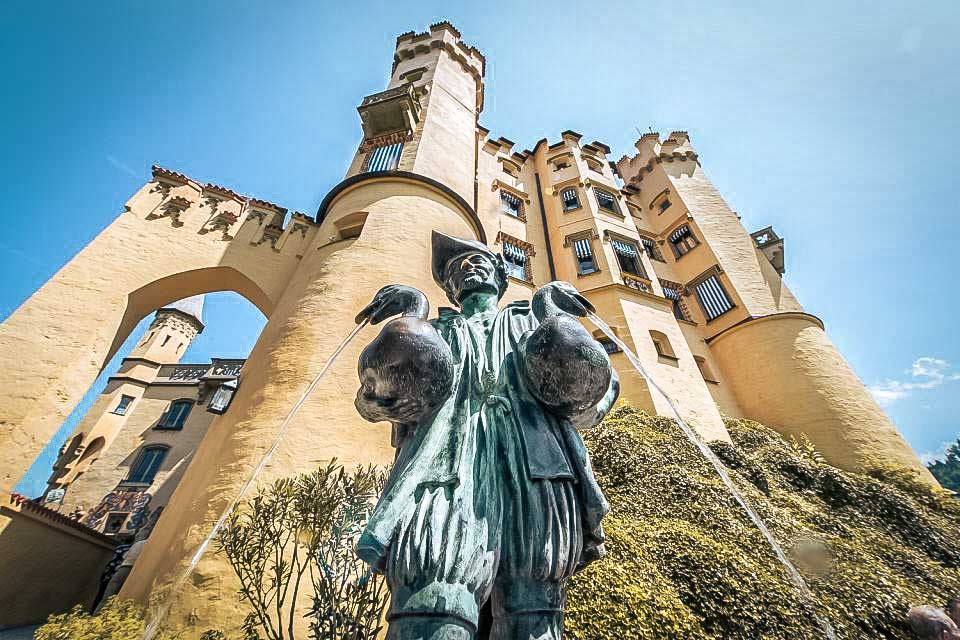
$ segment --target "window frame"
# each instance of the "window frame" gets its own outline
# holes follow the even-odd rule
[[[398,142],[391,142],[375,146],[369,149],[365,159],[363,173],[370,173],[382,171],[394,171],[398,169],[404,146],[404,141]],[[395,152],[385,151],[382,154],[382,158],[374,156],[380,149],[387,150],[394,148]],[[371,165],[375,159],[378,163],[377,168],[371,168]],[[394,165],[381,169],[380,164],[390,164]]]
[[[658,358],[663,358],[673,362],[678,362],[679,359],[674,350],[668,336],[664,333],[658,330],[650,329],[648,332]]]
[[[621,273],[632,277],[650,281],[650,278],[642,261],[642,252],[634,241],[615,237],[611,234],[609,238],[620,269]],[[636,265],[636,272],[629,271],[624,266],[625,259],[631,261]],[[627,256],[617,244],[626,246],[633,252],[633,256]]]
[[[121,394],[120,400],[111,412],[112,413],[119,416],[125,416],[136,397],[123,394]]]
[[[640,244],[643,248],[644,252],[653,260],[666,263],[666,261],[661,252],[655,239],[641,234],[640,237]]]
[[[134,462],[130,467],[123,483],[128,484],[148,485],[152,484],[170,450],[170,446],[161,444],[150,444],[144,446],[140,449]],[[159,457],[156,457],[152,460],[147,461],[147,456],[154,452],[159,453]]]
[[[618,216],[623,216],[617,197],[612,193],[606,189],[594,186],[593,189],[595,198],[599,209]],[[604,206],[601,202],[600,194],[603,194],[609,197],[612,205],[612,208]]]
[[[170,404],[164,412],[154,429],[167,430],[175,431],[182,430],[186,421],[196,404],[195,401],[189,398],[181,398],[170,401]],[[176,415],[176,419],[170,418],[174,411],[178,407],[187,407],[185,411],[179,411]]]
[[[579,192],[576,186],[568,186],[561,189],[559,193],[561,202],[562,209],[564,213],[577,210],[582,208]],[[572,192],[574,196],[572,201],[575,203],[575,206],[568,206],[568,200],[565,199],[563,194],[567,192]]]
[[[568,237],[567,240],[571,248],[578,277],[582,277],[601,272],[597,259],[597,254],[593,247],[592,242],[594,238],[592,234],[585,235],[581,234],[573,237]],[[581,257],[577,249],[584,246],[587,248],[589,257],[593,267],[591,271],[584,271]],[[582,242],[586,244],[577,245]],[[588,257],[585,254],[584,258]]]
[[[689,223],[685,223],[673,229],[668,235],[668,242],[674,255],[675,260],[678,260],[689,253],[701,244],[699,240],[694,233]]]
[[[524,202],[522,198],[504,189],[499,189],[500,199],[500,213],[525,222]],[[506,205],[515,203],[511,201],[515,201],[516,211]]]
[[[504,267],[508,276],[527,283],[531,282],[530,255],[525,249],[505,238],[501,240],[501,250],[504,260]],[[519,267],[522,271],[522,276],[518,276],[512,273],[508,264],[514,267]],[[522,256],[522,262],[515,262],[517,255]],[[510,250],[505,249],[509,246]]]
[[[702,313],[707,324],[716,320],[738,307],[720,277],[719,269],[714,268],[705,275],[696,279],[688,288],[692,289],[700,307]],[[713,296],[709,305],[705,303],[704,298],[709,296],[701,288],[704,284],[710,282],[714,285],[709,293]],[[723,300],[727,306],[714,315],[710,307],[715,305],[718,310],[722,305]],[[719,293],[721,302],[718,306],[717,299]]]

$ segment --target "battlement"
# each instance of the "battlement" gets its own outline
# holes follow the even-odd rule
[[[626,184],[626,189],[631,192],[639,190],[642,181],[647,173],[651,173],[655,165],[663,162],[692,161],[698,162],[698,155],[692,147],[688,132],[684,131],[673,131],[662,142],[658,132],[649,132],[642,135],[637,140],[634,145],[639,152],[633,156],[624,155],[615,164],[616,169]]]
[[[305,250],[308,232],[318,226],[314,220],[300,212],[293,212],[287,220],[288,209],[275,203],[242,194],[226,186],[196,180],[186,175],[154,164],[152,168],[153,180],[148,184],[147,195],[160,193],[160,202],[140,203],[143,193],[137,195],[128,203],[127,210],[136,213],[138,209],[148,208],[145,219],[169,218],[174,227],[184,226],[189,211],[202,210],[203,215],[193,222],[198,234],[219,234],[220,240],[231,241],[240,236],[254,246],[265,245],[279,252],[288,244],[288,238],[294,237],[289,243],[299,256]]]
[[[399,64],[403,61],[412,59],[419,55],[429,54],[433,50],[442,49],[468,73],[473,77],[477,85],[477,95],[476,102],[477,110],[481,111],[483,107],[483,78],[485,74],[485,56],[476,48],[461,41],[461,33],[450,22],[442,21],[431,25],[428,31],[420,33],[409,31],[397,36],[396,47],[391,74],[395,73]]]

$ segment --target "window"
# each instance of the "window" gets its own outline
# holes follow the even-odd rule
[[[620,348],[613,340],[606,336],[602,336],[595,339],[603,346],[603,347],[608,354],[612,354],[621,352]]]
[[[153,482],[155,476],[168,452],[168,447],[164,446],[148,446],[141,451],[130,471],[127,482],[149,484]]]
[[[705,279],[695,286],[696,295],[706,317],[708,321],[712,320],[722,315],[733,308],[734,305],[717,276],[713,275]]]
[[[693,236],[689,226],[685,224],[680,227],[670,234],[669,241],[674,253],[675,257],[678,258],[684,255],[699,244],[695,237]]]
[[[527,269],[528,257],[525,251],[514,244],[507,241],[503,241],[502,247],[505,260],[504,265],[508,276],[524,281],[528,280]]]
[[[653,261],[654,260],[665,262],[664,258],[660,252],[656,242],[652,238],[642,237],[641,242],[645,251]]]
[[[391,170],[397,169],[403,148],[403,142],[388,144],[373,148],[368,154],[367,159],[367,172],[373,172]]]
[[[658,204],[660,213],[662,213],[666,211],[671,205],[672,204],[669,199],[665,199]]]
[[[667,336],[663,333],[655,330],[650,330],[649,333],[657,353],[658,357],[666,358],[670,360],[676,360],[678,359]]]
[[[680,320],[689,320],[681,302],[681,294],[678,290],[671,287],[663,286],[664,296],[672,302],[673,315]]]
[[[595,172],[599,173],[603,173],[603,164],[600,160],[584,155],[583,158],[589,169]]]
[[[621,214],[615,196],[609,192],[602,189],[594,189],[598,205],[602,209],[617,214]]]
[[[569,187],[561,190],[561,197],[563,204],[563,211],[570,211],[581,207],[578,194],[576,187]]]
[[[118,513],[111,513],[108,515],[104,526],[103,533],[110,535],[116,534],[120,532],[124,523],[130,513],[124,512],[120,512]]]
[[[552,164],[553,171],[558,171],[569,168],[570,164],[565,160],[555,160]]]
[[[643,268],[638,250],[634,244],[611,238],[611,244],[616,254],[621,271],[630,275],[646,279],[649,279]]]
[[[507,214],[517,218],[523,218],[523,208],[522,201],[516,196],[510,193],[501,190],[500,194],[502,211]]]
[[[694,359],[697,364],[702,376],[705,381],[713,383],[718,383],[718,381],[710,366],[702,356],[696,356],[695,354]]]
[[[157,427],[159,429],[182,429],[184,423],[195,402],[187,399],[174,401],[162,417]]]
[[[127,409],[134,399],[132,396],[125,395],[121,395],[120,400],[117,405],[113,411],[113,413],[122,416],[126,414]]]
[[[574,252],[577,262],[578,275],[587,275],[598,271],[592,250],[589,238],[582,238],[573,241]]]

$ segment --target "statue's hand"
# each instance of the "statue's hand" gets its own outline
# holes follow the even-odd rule
[[[542,322],[547,318],[555,317],[564,313],[579,317],[585,317],[591,312],[595,312],[593,305],[572,285],[564,281],[553,281],[540,288],[533,297],[532,306],[533,311],[538,320]]]
[[[429,303],[425,295],[415,288],[404,285],[392,284],[384,287],[377,292],[372,301],[361,310],[354,320],[359,324],[365,320],[369,320],[370,324],[375,325],[395,315],[411,316],[425,320],[429,314]]]

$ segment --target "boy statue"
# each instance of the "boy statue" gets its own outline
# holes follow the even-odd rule
[[[508,285],[503,259],[482,243],[432,233],[432,274],[457,309],[441,308],[437,319],[428,321],[429,305],[424,293],[403,285],[384,286],[356,318],[376,324],[399,314],[361,354],[356,408],[367,421],[391,421],[397,461],[358,544],[358,554],[375,569],[386,574],[391,593],[389,640],[560,640],[566,583],[573,574],[604,554],[601,521],[609,508],[595,480],[578,428],[590,428],[601,420],[619,395],[619,382],[605,350],[577,321],[594,307],[569,284],[555,281],[538,289],[532,300],[497,306]]]

